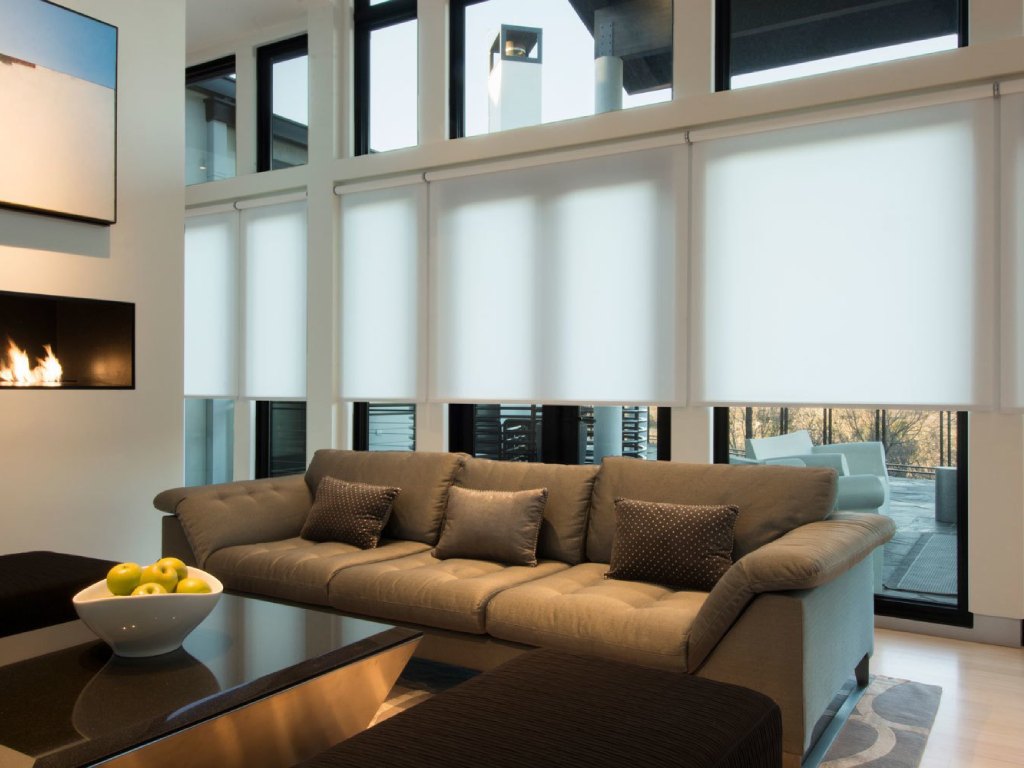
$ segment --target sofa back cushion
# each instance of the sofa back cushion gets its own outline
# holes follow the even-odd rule
[[[545,487],[549,491],[537,548],[537,558],[557,560],[570,564],[581,563],[584,555],[584,543],[590,502],[595,478],[599,468],[595,466],[579,466],[487,460],[469,457],[456,476],[456,484],[464,488],[475,490],[518,491]]]
[[[832,469],[782,466],[746,466],[647,461],[621,457],[606,457],[596,479],[587,538],[586,554],[590,561],[609,563],[616,525],[615,498],[677,504],[708,505],[732,505],[739,509],[734,532],[733,561],[801,525],[823,519],[831,512],[835,501],[836,477]]]
[[[399,488],[389,520],[382,533],[382,538],[416,541],[434,545],[438,538],[450,487],[456,472],[466,458],[464,454],[440,452],[378,452],[324,449],[316,451],[305,476],[306,482],[313,495],[324,475],[347,481]]]

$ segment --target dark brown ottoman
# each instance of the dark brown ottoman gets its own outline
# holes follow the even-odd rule
[[[109,570],[116,562],[49,551],[33,551],[0,556],[0,637],[78,619],[72,603],[73,596],[83,588],[105,577]]]
[[[684,766],[688,768],[778,768],[781,764],[781,711],[770,698],[748,689],[682,674],[649,669],[601,659],[585,658],[546,649],[523,654],[498,668],[440,694],[300,764],[304,768],[324,768],[364,766],[498,768],[532,766],[616,766]]]

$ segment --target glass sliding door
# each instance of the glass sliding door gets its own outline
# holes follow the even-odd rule
[[[966,600],[966,414],[962,412],[884,409],[734,407],[720,410],[728,416],[718,420],[717,455],[735,464],[771,464],[833,466],[840,475],[836,511],[869,511],[889,516],[896,525],[896,536],[882,548],[876,564],[876,608],[880,613],[956,623],[967,621]]]

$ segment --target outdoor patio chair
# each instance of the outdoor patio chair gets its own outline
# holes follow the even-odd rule
[[[836,511],[866,511],[888,514],[890,491],[883,444],[879,442],[865,442],[843,443],[814,446],[806,429],[778,436],[746,439],[746,463],[785,464],[800,466],[823,466],[835,469],[838,476]]]

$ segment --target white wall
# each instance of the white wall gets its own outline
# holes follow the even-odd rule
[[[152,497],[160,490],[180,484],[182,475],[182,304],[184,100],[184,4],[176,0],[151,0],[129,3],[112,0],[63,0],[64,5],[119,27],[118,96],[118,223],[108,228],[0,210],[0,289],[134,302],[136,306],[136,389],[129,391],[0,391],[0,554],[39,548],[120,559],[153,559],[159,554],[160,515],[152,508]]]

